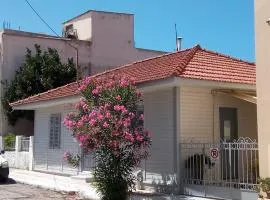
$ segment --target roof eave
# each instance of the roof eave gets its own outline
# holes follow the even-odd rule
[[[42,108],[50,107],[54,106],[63,105],[61,104],[75,103],[79,101],[80,97],[79,95],[73,95],[65,97],[61,98],[58,98],[50,100],[46,100],[29,103],[14,105],[12,107],[13,110],[36,110]]]

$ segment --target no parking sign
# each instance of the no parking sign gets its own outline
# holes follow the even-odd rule
[[[210,152],[209,152],[211,159],[215,160],[219,159],[219,149],[217,148],[210,148]]]

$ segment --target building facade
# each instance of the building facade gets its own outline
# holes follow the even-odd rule
[[[270,177],[270,129],[270,125],[269,121],[270,117],[270,82],[269,78],[270,72],[270,42],[269,38],[270,32],[270,16],[269,12],[270,8],[270,0],[255,0],[255,29],[256,59],[256,76],[257,93],[258,101],[257,105],[258,121],[258,132],[259,152],[260,176],[265,177]]]
[[[132,62],[166,53],[164,52],[135,48],[134,35],[134,15],[123,13],[117,13],[98,11],[88,11],[68,21],[63,24],[63,37],[57,37],[49,35],[12,30],[6,30],[0,31],[0,79],[2,83],[6,83],[14,78],[15,71],[23,64],[26,52],[26,48],[33,50],[35,44],[41,45],[41,49],[56,48],[63,62],[66,62],[68,58],[73,58],[76,63],[77,57],[82,75],[90,75],[110,69]],[[1,117],[0,124],[0,134],[11,132],[22,135],[33,135],[33,123],[25,120],[19,120],[16,127],[9,127],[1,105],[0,110]],[[3,96],[5,84],[1,84],[0,89],[0,96]],[[77,55],[77,50],[78,48],[78,58]]]

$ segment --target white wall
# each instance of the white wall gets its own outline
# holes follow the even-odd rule
[[[181,129],[180,137],[183,141],[184,139],[192,137],[200,141],[219,141],[220,137],[219,116],[219,107],[230,107],[237,108],[238,126],[238,137],[249,137],[253,139],[257,139],[257,124],[256,109],[256,105],[251,103],[246,102],[227,95],[218,94],[213,98],[211,92],[211,88],[182,87],[180,89],[180,131]],[[214,114],[213,111],[213,102],[214,104]]]
[[[42,170],[61,173],[72,174],[76,174],[79,170],[73,168],[63,159],[63,155],[65,151],[73,152],[78,155],[79,150],[79,146],[73,139],[71,135],[71,131],[69,131],[62,123],[61,130],[61,149],[49,149],[49,119],[51,114],[61,113],[61,120],[63,121],[64,117],[72,110],[70,105],[62,105],[64,106],[52,107],[45,109],[40,109],[35,112],[35,130],[34,153],[34,170]]]
[[[175,149],[174,126],[174,116],[173,93],[173,89],[172,88],[158,91],[143,94],[144,102],[145,128],[152,132],[152,145],[150,151],[150,158],[146,162],[146,171],[149,173],[155,173],[163,175],[166,175],[175,173],[175,157],[174,153]]]
[[[72,20],[66,23],[65,22],[63,27],[65,31],[65,27],[72,24],[73,26],[73,28],[76,32],[79,40],[86,40],[91,41],[92,39],[92,22],[91,13],[88,13],[84,15],[75,19],[76,20]]]

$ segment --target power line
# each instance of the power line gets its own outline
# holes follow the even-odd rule
[[[56,36],[61,37],[45,20],[35,9],[30,3],[28,0],[25,0],[25,1],[32,10],[45,25],[53,32]],[[70,46],[76,50],[76,62],[77,76],[77,80],[79,80],[79,68],[78,61],[79,63],[78,58],[78,48],[72,44],[68,41],[64,40],[64,42],[65,42]]]
[[[26,0],[25,1],[33,11],[45,25],[57,36],[60,37],[57,32],[53,30],[53,29],[42,17],[33,7],[29,2],[30,1]]]

